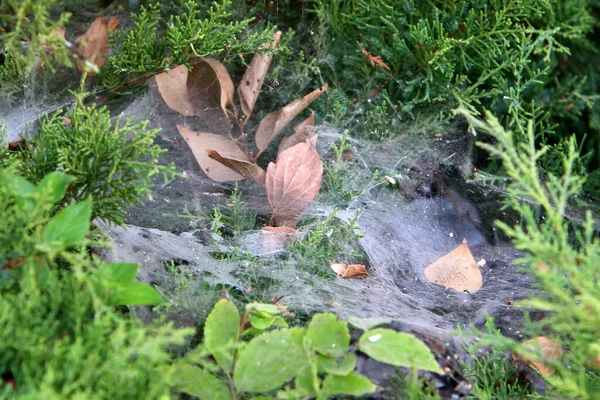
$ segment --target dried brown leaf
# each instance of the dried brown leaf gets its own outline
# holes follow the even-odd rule
[[[185,116],[194,116],[196,111],[193,103],[188,94],[187,86],[188,68],[184,65],[180,65],[170,70],[156,75],[155,79],[157,84],[158,89],[164,101],[172,110],[176,111]]]
[[[222,109],[223,113],[227,114],[227,106],[233,105],[234,86],[229,74],[224,65],[216,60],[207,58],[193,65],[192,69],[189,73],[187,79],[187,87],[189,97],[196,109],[201,109],[207,106],[218,106]]]
[[[449,253],[443,256],[425,268],[424,272],[426,277],[430,282],[454,289],[460,292],[465,292],[472,293],[478,290],[482,285],[482,276],[478,266],[469,249],[466,239],[465,238],[459,246]]]
[[[278,154],[282,153],[285,150],[299,143],[305,142],[316,134],[314,129],[315,123],[314,111],[309,117],[294,127],[294,133],[288,137],[284,138],[279,145]]]
[[[365,266],[360,264],[354,264],[350,265],[342,264],[331,264],[331,268],[340,278],[345,279],[352,278],[356,278],[368,276],[368,273]]]
[[[217,150],[208,150],[208,156],[212,159],[217,161],[228,167],[248,179],[260,184],[265,184],[265,173],[263,169],[255,163],[245,160],[241,160],[222,156]]]
[[[117,29],[120,22],[117,18],[113,17],[111,17],[109,21],[107,23],[107,29],[114,32]]]
[[[296,223],[302,215],[309,204],[318,193],[321,185],[323,169],[322,163],[314,145],[307,143],[300,143],[282,152],[278,157],[277,163],[270,163],[267,168],[266,187],[268,199],[273,211],[272,215],[278,225],[283,226],[295,227]]]
[[[256,144],[259,150],[263,152],[271,142],[294,118],[323,93],[327,90],[328,85],[326,83],[322,88],[315,90],[304,97],[293,102],[285,106],[277,112],[270,113],[262,119],[256,133]]]
[[[347,264],[338,263],[334,263],[330,265],[331,269],[340,277],[343,275],[347,268]]]
[[[257,98],[259,94],[266,75],[271,63],[271,57],[267,54],[262,55],[256,52],[250,64],[247,68],[238,89],[238,93],[242,109],[247,119],[251,114]],[[281,37],[281,31],[277,31],[274,35],[273,43],[266,43],[265,48],[277,48]]]
[[[108,30],[115,30],[120,22],[116,18],[112,17],[107,25],[103,17],[99,15],[90,25],[86,33],[76,38],[74,42],[78,49],[76,53],[88,63],[95,64],[99,69],[107,62],[105,57],[108,53]],[[84,71],[84,66],[82,62],[78,61],[78,67],[80,71]],[[88,71],[89,76],[95,75],[93,71]]]
[[[185,65],[180,65],[166,72],[156,75],[155,79],[162,98],[170,108],[185,116],[198,116],[204,120],[211,121],[216,125],[212,127],[215,132],[229,133],[231,129],[231,123],[225,112],[226,106],[232,103],[233,87],[232,81],[222,77],[227,72],[217,64],[213,63],[214,60],[207,59],[197,63],[190,72]],[[214,66],[219,73],[215,72]]]
[[[239,181],[245,178],[245,177],[220,162],[210,158],[208,152],[210,150],[216,151],[224,157],[243,161],[250,162],[249,157],[234,141],[222,135],[200,132],[195,132],[180,125],[177,125],[178,130],[188,144],[198,163],[208,177],[213,180],[221,182],[228,181]]]

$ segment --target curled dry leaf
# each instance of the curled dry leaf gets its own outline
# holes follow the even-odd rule
[[[269,163],[266,178],[266,187],[268,200],[273,210],[272,215],[278,225],[283,226],[295,227],[297,222],[309,204],[319,192],[322,180],[323,166],[315,147],[310,143],[300,143],[282,152],[278,157],[277,163]]]
[[[223,113],[227,114],[227,106],[233,105],[234,86],[229,74],[223,64],[216,60],[212,59],[204,59],[193,65],[192,70],[188,73],[187,84],[188,93],[197,108],[207,105],[217,105],[221,107]]]
[[[210,149],[212,150],[208,150],[208,156],[212,159],[217,161],[248,179],[260,184],[265,184],[265,173],[263,169],[255,163],[245,160],[241,160],[222,156],[218,151]]]
[[[368,273],[365,266],[360,264],[354,264],[350,265],[342,264],[331,264],[331,268],[339,277],[343,279],[352,278],[357,278],[361,277],[368,276]]]
[[[465,238],[459,246],[449,253],[443,256],[425,268],[424,272],[426,277],[430,282],[454,289],[460,292],[465,292],[472,293],[478,290],[482,285],[482,276],[479,268],[469,249],[466,239]]]
[[[112,17],[107,25],[103,17],[99,15],[90,25],[87,32],[75,39],[75,43],[78,49],[77,52],[80,57],[84,59],[86,63],[93,64],[100,68],[106,63],[105,57],[108,53],[108,30],[115,31],[119,23],[116,18]],[[82,72],[85,68],[82,62],[78,60],[78,69]],[[95,73],[89,70],[87,75],[91,76]]]
[[[523,342],[523,344],[540,350],[545,359],[551,359],[555,360],[561,356],[563,352],[561,345],[557,342],[544,336],[539,336]],[[538,369],[543,376],[550,376],[554,371],[551,367],[549,367],[542,361],[533,361],[528,359],[520,354],[513,353],[513,359],[521,361],[528,365],[531,365]]]
[[[327,90],[328,85],[326,84],[321,88],[314,91],[302,98],[297,100],[282,108],[278,112],[271,113],[264,117],[260,123],[256,135],[256,144],[259,150],[263,152],[271,142],[294,118],[323,93]]]
[[[222,156],[228,158],[250,163],[249,156],[232,140],[224,136],[216,134],[200,132],[195,132],[180,125],[177,125],[179,132],[188,144],[195,158],[200,166],[209,178],[218,182],[231,181],[238,181],[244,179],[245,177],[232,169],[209,157],[209,150],[215,151]]]
[[[216,60],[206,59],[194,65],[190,72],[185,65],[180,65],[166,72],[156,75],[155,79],[161,96],[169,108],[185,116],[198,116],[205,120],[220,122],[217,130],[228,134],[231,129],[231,123],[226,114],[227,106],[233,103],[233,84],[223,65]]]
[[[238,89],[238,93],[243,113],[248,118],[252,112],[257,98],[259,94],[267,72],[271,63],[271,58],[268,54],[262,55],[256,52],[250,64],[247,68]],[[277,31],[274,35],[274,39],[271,47],[271,43],[266,43],[264,47],[266,48],[277,48],[281,37],[281,31]]]
[[[315,135],[314,125],[315,127],[315,117],[313,112],[310,117],[309,117],[294,127],[294,133],[288,137],[284,138],[279,145],[278,154],[282,153],[285,150],[299,143],[305,142],[309,139]]]

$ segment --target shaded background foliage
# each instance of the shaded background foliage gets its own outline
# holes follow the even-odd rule
[[[348,1],[238,1],[238,6],[282,27],[290,26],[296,33],[290,45],[303,50],[293,55],[284,53],[273,80],[301,88],[309,81],[298,76],[308,76],[332,83],[328,103],[322,102],[320,111],[333,121],[344,121],[349,126],[358,128],[367,139],[384,139],[398,132],[398,126],[427,117],[448,118],[453,108],[460,105],[479,112],[485,107],[498,115],[505,126],[520,133],[523,141],[525,121],[532,117],[536,122],[536,141],[552,146],[540,162],[548,171],[560,175],[562,166],[557,161],[565,151],[567,138],[575,133],[582,153],[580,171],[590,173],[586,191],[597,197],[600,161],[600,101],[597,93],[600,59],[597,51],[600,4],[597,0],[541,1],[524,0],[458,1],[383,1],[352,0]],[[362,49],[380,57],[390,70],[370,64]],[[497,168],[486,159],[475,160],[483,167]]]

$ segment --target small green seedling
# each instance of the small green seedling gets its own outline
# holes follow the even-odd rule
[[[350,345],[350,334],[346,322],[338,319],[334,314],[315,314],[306,328],[289,327],[283,317],[288,311],[279,304],[249,303],[242,317],[232,302],[226,299],[220,299],[207,319],[204,331],[204,342],[165,372],[174,390],[185,392],[202,400],[217,399],[234,399],[243,394],[260,395],[265,399],[277,398],[298,399],[326,399],[338,395],[360,396],[375,392],[376,386],[369,379],[355,372],[356,356]],[[387,329],[377,328],[365,331],[358,341],[358,350],[377,360],[388,364],[443,373],[429,349],[420,341],[412,335]],[[277,391],[276,398],[271,394]]]

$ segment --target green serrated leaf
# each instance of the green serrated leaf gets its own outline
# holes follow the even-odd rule
[[[89,230],[91,215],[91,198],[69,206],[59,212],[49,221],[44,230],[42,239],[46,242],[57,242],[61,244],[62,249],[78,245],[83,241]]]
[[[117,287],[117,291],[111,299],[111,303],[114,305],[128,305],[132,306],[161,304],[165,302],[162,296],[157,292],[155,288],[144,283],[136,282],[131,282],[127,283],[119,283]]]
[[[327,314],[316,314],[312,319],[308,326],[307,332],[307,336],[316,351],[324,355],[332,357],[344,356],[347,353],[350,341],[350,337],[346,322],[338,319],[334,314],[329,313]]]
[[[420,370],[426,370],[438,373],[443,374],[433,355],[427,346],[422,342],[412,335],[405,333],[387,329],[378,328],[365,332],[359,340],[359,347],[361,351],[378,361],[397,366],[413,368]]]
[[[353,371],[355,367],[356,363],[356,356],[351,353],[342,356],[334,357],[330,357],[318,354],[317,357],[319,372],[342,376],[347,375]]]
[[[283,329],[265,333],[252,339],[241,353],[236,363],[234,371],[234,382],[237,390],[247,392],[264,392],[279,388],[286,382],[294,378],[298,370],[307,364],[302,344],[305,330],[297,328]]]
[[[173,366],[174,369],[170,375],[169,382],[174,387],[176,391],[181,391],[198,398],[201,400],[212,400],[219,399],[228,400],[233,398],[227,385],[221,380],[207,371],[199,367],[190,365],[186,363],[181,363]]]
[[[205,344],[221,368],[227,372],[231,371],[233,366],[234,350],[234,345],[237,341],[239,336],[240,322],[240,317],[239,312],[235,305],[230,301],[226,299],[221,299],[215,306],[207,318],[204,330],[205,340]]]
[[[63,173],[57,172],[53,172],[48,174],[39,182],[37,190],[38,192],[43,193],[50,203],[54,204],[63,197],[66,192],[68,185],[76,179],[69,175]]]
[[[329,396],[336,395],[342,395],[361,396],[375,392],[377,386],[374,384],[366,377],[356,373],[352,373],[345,376],[327,375],[323,382],[323,391]]]

